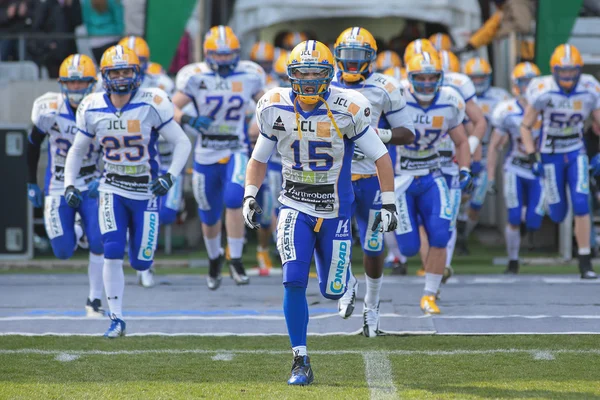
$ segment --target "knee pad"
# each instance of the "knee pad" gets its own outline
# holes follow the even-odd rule
[[[104,252],[104,248],[102,242],[101,237],[98,237],[93,239],[88,237],[89,247],[89,251],[95,254],[103,254]]]
[[[53,251],[54,255],[59,259],[65,260],[71,258],[74,252],[76,244],[74,240],[65,239],[64,236],[62,236],[51,240],[51,244]]]
[[[138,271],[143,271],[147,270],[152,266],[153,262],[153,260],[149,261],[143,261],[136,258],[138,257],[135,257],[130,259],[130,263],[133,268]]]
[[[576,195],[572,196],[573,211],[574,215],[579,216],[586,215],[590,212],[589,208],[588,195],[586,194],[577,193]]]
[[[565,219],[567,212],[567,204],[563,203],[559,203],[555,204],[550,204],[549,206],[549,210],[548,214],[551,220],[555,223],[560,223]]]
[[[125,248],[124,244],[113,241],[104,241],[103,245],[104,251],[104,257],[108,259],[123,259],[125,252]]]
[[[161,207],[159,213],[159,217],[160,225],[168,225],[174,223],[176,219],[177,215],[177,210],[172,209],[167,207]]]
[[[445,248],[450,240],[451,233],[449,229],[436,229],[432,232],[428,232],[428,237],[430,247]]]
[[[243,203],[244,191],[244,187],[232,182],[228,182],[225,188],[224,199],[225,207],[231,209],[241,208]]]
[[[398,244],[399,249],[402,254],[407,257],[411,257],[419,253],[420,247],[420,242],[419,233],[420,232],[416,231],[416,235],[398,235],[396,236]]]
[[[209,226],[212,226],[216,224],[221,220],[222,212],[222,208],[218,208],[220,209],[213,209],[209,211],[204,211],[199,209],[198,211],[201,222]]]
[[[514,226],[519,226],[521,222],[521,212],[520,208],[509,208],[508,211],[508,223]]]
[[[308,284],[308,278],[310,266],[303,262],[297,261],[289,261],[284,263],[283,267],[283,285],[286,287],[296,287],[307,288]]]

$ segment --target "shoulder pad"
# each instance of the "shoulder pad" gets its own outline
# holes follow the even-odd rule
[[[248,60],[243,60],[239,62],[237,68],[236,66],[236,71],[243,72],[250,74],[254,74],[262,76],[266,75],[262,67],[256,63],[253,62]]]
[[[37,126],[40,130],[45,131],[52,125],[55,117],[58,112],[62,102],[62,96],[60,93],[52,92],[48,92],[41,96],[34,101],[31,113],[31,120],[33,124]]]
[[[457,90],[452,87],[446,86],[442,86],[440,89],[441,92],[438,101],[441,102],[452,105],[461,110],[465,108],[465,103],[461,94]]]
[[[402,89],[400,82],[392,76],[385,75],[380,73],[373,73],[369,79],[369,83],[371,83],[374,85],[383,89],[388,93],[392,93],[398,89]]]
[[[336,88],[335,92],[332,88],[331,96],[327,99],[329,104],[332,109],[336,109],[343,112],[347,112],[351,114],[355,117],[362,113],[368,118],[370,114],[370,104],[367,98],[361,93],[352,89],[346,89]]]
[[[286,97],[289,98],[289,89],[278,87],[269,90],[261,97],[257,103],[257,112],[271,105],[279,104],[283,104]]]

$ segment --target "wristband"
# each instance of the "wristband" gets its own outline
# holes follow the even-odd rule
[[[392,131],[389,129],[376,129],[378,135],[383,143],[389,143],[392,138]]]
[[[252,197],[255,198],[259,190],[257,186],[253,185],[249,185],[245,187],[244,198],[248,197]]]
[[[395,206],[396,201],[395,197],[395,193],[391,191],[381,192],[381,198],[382,204],[394,204]]]

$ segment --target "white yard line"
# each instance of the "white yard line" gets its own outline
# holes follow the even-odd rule
[[[56,361],[65,362],[70,362],[78,359],[79,357],[80,359],[80,355],[72,354],[62,352],[58,354],[57,354],[55,358]]]
[[[397,399],[397,390],[393,380],[391,364],[386,352],[364,352],[363,357],[365,365],[365,372],[366,380],[370,390],[370,400],[380,400]]]
[[[218,353],[210,358],[214,361],[230,361],[233,359],[234,355],[234,354],[228,351],[229,352],[220,353]]]
[[[549,351],[540,351],[538,352],[534,352],[533,355],[534,360],[555,360],[555,356]]]

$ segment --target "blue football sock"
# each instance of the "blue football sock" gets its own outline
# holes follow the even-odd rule
[[[306,288],[298,287],[284,287],[284,295],[283,308],[291,344],[292,347],[301,346],[306,346],[307,329],[309,316],[308,313],[308,306],[306,298]]]

